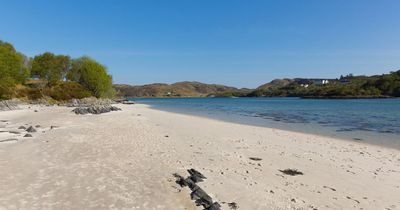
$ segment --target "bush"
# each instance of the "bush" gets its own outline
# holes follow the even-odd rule
[[[92,96],[90,90],[89,92],[86,88],[79,84],[75,82],[63,82],[58,84],[51,87],[48,87],[43,90],[43,94],[50,97],[55,100],[60,101],[66,101],[72,99],[80,99]]]
[[[109,98],[114,96],[115,92],[112,86],[112,79],[111,75],[107,74],[106,67],[102,65],[94,60],[88,57],[83,57],[73,60],[71,71],[68,73],[67,78],[68,80],[77,82],[92,92],[95,97],[99,98]]]

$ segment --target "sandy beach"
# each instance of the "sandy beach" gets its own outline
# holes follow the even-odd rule
[[[99,115],[76,115],[67,107],[42,107],[38,106],[26,107],[20,110],[0,112],[0,209],[199,209],[190,198],[190,190],[176,185],[173,173],[187,175],[186,169],[195,168],[208,178],[199,184],[213,199],[221,204],[223,209],[231,209],[228,203],[236,203],[239,209],[400,209],[400,151],[373,145],[275,129],[237,124],[199,117],[155,110],[145,105],[134,105],[116,105],[123,110]],[[27,133],[19,126],[33,126],[38,132],[31,133],[33,137],[22,137]],[[286,169],[296,169],[304,175],[291,176],[280,172]]]

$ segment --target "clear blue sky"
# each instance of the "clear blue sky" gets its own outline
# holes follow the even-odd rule
[[[139,84],[158,82],[170,83],[183,80],[225,84],[240,87],[255,87],[276,78],[289,77],[334,77],[349,73],[372,75],[400,69],[400,0],[394,0],[210,0],[115,0],[111,1],[83,0],[25,0],[0,0],[0,39],[13,43],[18,50],[30,56],[48,51],[60,54],[68,54],[74,57],[89,55],[107,66],[116,83]]]

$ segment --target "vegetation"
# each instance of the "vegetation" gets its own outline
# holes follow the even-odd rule
[[[50,52],[46,52],[29,59],[21,53],[17,52],[11,44],[0,41],[0,99],[19,98],[24,98],[33,100],[43,98],[47,98],[58,101],[63,101],[75,98],[81,98],[95,96],[100,98],[113,97],[114,91],[112,84],[112,78],[107,72],[106,68],[96,61],[86,56],[72,60],[68,55],[56,55]]]
[[[10,87],[14,86],[18,83],[24,83],[26,79],[29,75],[29,71],[24,64],[25,58],[22,54],[18,53],[11,44],[1,41],[0,42],[0,99],[10,97],[11,95],[11,91]]]
[[[111,75],[108,75],[105,67],[94,60],[90,58],[85,56],[72,61],[72,66],[71,71],[68,72],[67,77],[68,80],[77,82],[77,83],[81,84],[93,93],[95,97],[102,98],[111,97],[115,94],[112,85],[112,79]]]
[[[49,85],[50,86],[54,85],[58,83],[64,79],[66,74],[70,69],[71,64],[71,60],[69,56],[61,55],[55,55],[49,52],[47,52],[40,55],[35,56],[32,61],[31,66],[31,75],[40,79],[48,81]]]
[[[400,70],[387,74],[379,75],[367,77],[368,76],[358,76],[348,75],[335,80],[331,80],[328,84],[310,84],[306,86],[295,79],[292,80],[286,79],[285,84],[275,85],[271,83],[261,86],[249,94],[248,96],[269,96],[267,97],[276,96],[292,96],[309,98],[363,98],[386,97],[400,97]]]
[[[250,92],[250,90],[244,89],[244,90],[226,86],[220,85],[210,84],[206,84],[198,82],[179,82],[172,84],[165,84],[159,83],[147,85],[140,86],[118,85],[114,86],[120,96],[125,97],[208,97],[228,97],[238,95],[242,92],[247,92],[239,96],[243,96]]]

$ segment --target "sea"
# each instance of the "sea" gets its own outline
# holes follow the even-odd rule
[[[130,99],[136,102],[149,105],[155,109],[173,112],[201,116],[231,122],[259,126],[267,127],[339,138],[351,141],[359,141],[383,146],[393,148],[400,149],[400,99],[315,99],[285,98],[282,97],[278,98],[138,98]]]

